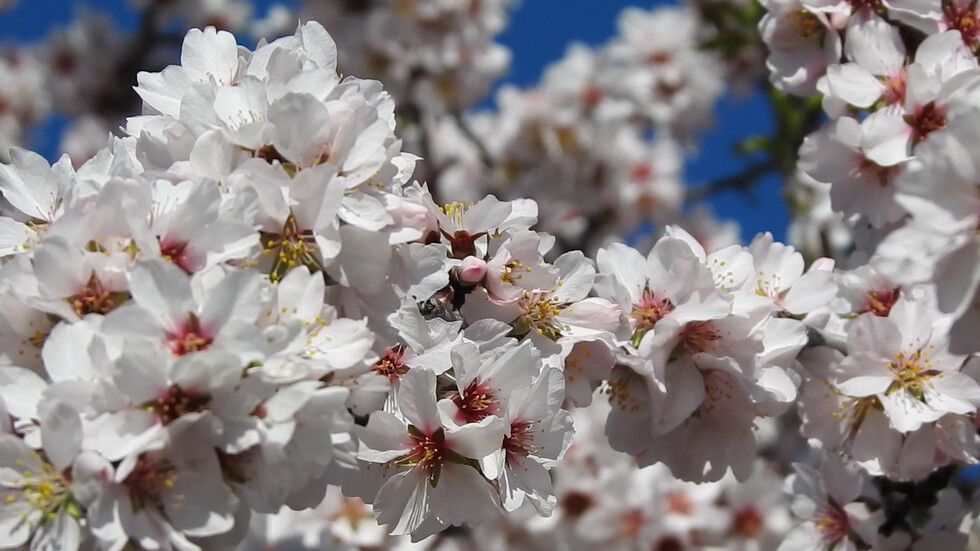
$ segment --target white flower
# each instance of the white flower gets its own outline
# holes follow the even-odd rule
[[[105,546],[116,548],[131,540],[144,547],[169,546],[183,550],[202,549],[188,538],[205,538],[226,533],[234,526],[234,514],[237,502],[222,478],[220,467],[212,449],[195,440],[192,430],[161,451],[151,451],[129,456],[118,465],[87,512],[92,534]]]
[[[789,477],[786,482],[786,492],[794,496],[792,507],[794,514],[805,521],[792,530],[780,546],[778,551],[798,551],[833,548],[855,550],[858,545],[876,541],[876,533],[883,516],[881,511],[872,514],[866,504],[857,501],[863,490],[863,482],[859,473],[845,465],[838,457],[830,456],[824,459],[819,471],[803,464],[794,464],[796,474]]]
[[[493,488],[477,469],[467,464],[468,459],[481,459],[501,448],[505,432],[504,422],[497,416],[487,416],[482,421],[454,427],[444,425],[437,410],[435,396],[435,374],[428,370],[414,369],[403,378],[398,398],[398,405],[404,421],[384,412],[376,412],[369,417],[368,425],[357,432],[360,443],[358,458],[365,461],[383,464],[395,474],[385,473],[387,479],[378,493],[374,506],[378,521],[390,526],[393,534],[425,535],[448,525],[486,520],[499,509],[498,499]]]
[[[491,463],[499,458],[491,456],[480,463],[490,479],[494,468],[499,468],[499,492],[503,508],[508,512],[516,510],[527,498],[539,513],[548,516],[557,502],[547,468],[554,466],[570,445],[573,432],[571,415],[560,408],[564,396],[561,372],[554,368],[545,368],[531,385],[516,390],[510,397],[504,416],[510,427],[499,453],[502,465],[498,467]]]
[[[893,428],[905,433],[912,431],[949,413],[963,415],[972,414],[980,405],[980,385],[959,370],[964,360],[947,352],[944,329],[949,326],[917,302],[899,299],[886,318],[865,313],[852,323],[848,331],[848,356],[841,362],[835,385],[843,394],[855,397],[877,396]]]
[[[189,276],[176,265],[156,259],[142,262],[133,268],[129,278],[133,302],[122,307],[106,318],[104,328],[107,334],[118,336],[128,341],[146,342],[177,357],[212,348],[233,352],[247,361],[255,358],[261,348],[259,333],[255,323],[265,306],[262,294],[261,278],[256,272],[232,270],[225,273],[205,274],[195,277]]]
[[[80,450],[81,440],[81,421],[77,412],[62,402],[54,401],[47,404],[41,415],[43,454],[33,450],[21,439],[11,434],[0,434],[0,548],[17,548],[29,542],[32,549],[56,548],[71,551],[78,549],[83,538],[79,520],[83,513],[73,494],[71,477],[66,475]]]
[[[767,11],[759,23],[759,30],[770,52],[766,62],[770,72],[770,81],[778,88],[788,93],[804,96],[815,93],[817,80],[825,74],[828,65],[838,62],[842,52],[841,40],[837,30],[833,28],[825,13],[810,11],[800,0],[774,0],[762,2]]]
[[[804,261],[802,255],[792,247],[779,243],[775,243],[771,234],[767,233],[757,235],[748,248],[755,262],[756,277],[754,290],[757,295],[771,298],[775,307],[795,315],[802,315],[827,305],[838,292],[832,269],[813,269],[816,264],[807,272],[803,273]]]

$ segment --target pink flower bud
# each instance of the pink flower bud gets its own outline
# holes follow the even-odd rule
[[[483,279],[487,271],[487,263],[483,260],[473,256],[468,256],[463,260],[459,270],[459,278],[463,283],[472,284],[477,284]]]

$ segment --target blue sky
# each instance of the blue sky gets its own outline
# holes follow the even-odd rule
[[[535,83],[545,66],[561,57],[569,43],[576,41],[598,46],[614,35],[616,16],[623,7],[634,5],[648,8],[656,4],[637,0],[523,0],[512,15],[510,25],[499,39],[513,51],[512,68],[502,81],[524,86]],[[686,181],[693,184],[737,172],[745,164],[731,153],[731,145],[744,136],[768,132],[771,124],[768,107],[760,93],[741,100],[723,99],[718,107],[716,126],[705,132],[699,142],[700,149],[689,156],[685,168]],[[19,0],[14,9],[0,15],[0,44],[40,41],[53,28],[65,25],[81,6],[109,13],[120,26],[128,28],[135,26],[136,18],[125,0]],[[749,202],[731,192],[717,195],[709,202],[719,217],[736,219],[742,226],[744,239],[750,239],[757,232],[771,230],[778,240],[784,237],[787,218],[786,208],[779,195],[780,183],[778,178],[771,177],[762,181],[754,191],[755,201]],[[56,147],[59,124],[53,124],[37,132],[32,147],[49,156]],[[257,13],[263,13],[273,1],[255,0]]]

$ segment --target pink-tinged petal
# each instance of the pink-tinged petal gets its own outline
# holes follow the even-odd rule
[[[915,113],[918,109],[935,100],[936,100],[943,86],[943,81],[930,74],[928,69],[920,63],[914,63],[907,67],[906,94],[904,108],[907,113]]]
[[[866,68],[856,63],[847,63],[829,67],[827,71],[826,80],[829,90],[832,95],[840,98],[849,104],[857,107],[868,108],[877,101],[885,90],[884,84],[879,80]]]
[[[834,272],[820,270],[806,273],[795,282],[780,302],[785,310],[793,314],[804,314],[826,305],[835,298],[837,291],[837,286]]]
[[[299,266],[291,270],[281,279],[276,287],[279,306],[293,309],[292,316],[307,321],[312,320],[321,313],[325,290],[325,283],[323,277],[319,274],[314,274],[305,266]]]
[[[463,456],[479,460],[501,448],[506,431],[506,426],[501,418],[494,416],[489,416],[476,423],[470,423],[446,433],[445,446]]]
[[[308,60],[314,63],[318,68],[325,69],[331,72],[336,72],[338,54],[338,50],[335,42],[321,24],[312,21],[304,24],[297,30],[297,35],[301,40]]]
[[[329,143],[331,130],[337,128],[337,123],[331,120],[330,114],[323,102],[308,94],[287,93],[268,107],[268,119],[274,126],[271,145],[286,158],[303,167],[314,167],[317,157],[323,153],[324,144]],[[309,219],[300,223],[313,221]]]
[[[59,298],[71,296],[79,292],[86,284],[91,274],[90,266],[84,259],[80,251],[72,247],[63,239],[59,237],[45,239],[44,244],[35,251],[34,262],[35,273],[38,277],[38,285],[42,293]]]
[[[86,425],[86,446],[97,451],[111,461],[119,460],[128,455],[140,451],[156,439],[162,438],[163,427],[159,419],[153,413],[142,410],[125,410],[123,411],[103,414],[95,418]]]
[[[921,301],[915,301],[899,298],[892,307],[887,318],[894,323],[902,336],[900,349],[903,353],[908,354],[926,346],[931,342],[935,315],[926,309]]]
[[[433,514],[445,525],[458,525],[464,523],[478,523],[500,515],[499,498],[495,489],[474,467],[453,463],[448,463],[443,466],[439,482],[433,491],[432,500]]]
[[[457,384],[460,391],[476,379],[481,370],[482,365],[479,348],[475,345],[468,342],[464,342],[453,347],[449,353]]]
[[[958,317],[970,306],[977,288],[980,283],[980,240],[974,238],[941,261],[937,267],[934,279],[937,291],[937,302],[940,310]]]
[[[903,335],[899,328],[894,321],[867,313],[853,321],[848,331],[847,348],[849,354],[853,355],[863,353],[889,361],[893,360],[896,353],[900,352],[903,341]]]
[[[606,379],[616,360],[614,351],[608,343],[602,340],[583,340],[574,343],[563,360],[563,367],[565,386],[563,398],[568,400],[577,407],[584,407],[591,403],[593,391],[600,381]]]
[[[609,380],[615,391],[610,397],[611,408],[605,424],[605,434],[614,450],[630,454],[640,453],[651,445],[653,438],[651,427],[653,426],[653,413],[651,407],[651,393],[646,379],[624,366],[617,366],[612,371]]]
[[[851,454],[855,461],[872,476],[879,476],[889,472],[897,462],[899,453],[902,443],[902,435],[891,427],[885,414],[873,408],[869,408],[868,412],[857,431],[851,446]]]
[[[516,510],[525,496],[543,517],[550,515],[557,501],[555,497],[551,479],[548,470],[532,458],[525,456],[516,456],[509,461],[504,476],[508,482],[507,486],[501,485],[501,493],[504,508],[509,512]]]
[[[152,315],[162,327],[174,332],[184,321],[188,313],[198,310],[192,295],[188,275],[175,264],[154,258],[140,263],[130,273],[130,291],[135,302]]]
[[[191,82],[182,67],[176,66],[165,67],[160,73],[138,72],[137,77],[138,85],[135,89],[146,106],[151,107],[160,113],[177,119],[180,115],[180,109],[181,97],[190,86]]]
[[[20,494],[21,490],[0,489],[0,499],[4,499],[4,506],[0,508],[0,546],[6,549],[21,549],[29,540],[35,526],[27,520],[36,515],[36,510],[25,501]],[[7,502],[8,498],[12,501]]]
[[[861,353],[846,357],[841,363],[835,385],[840,392],[848,396],[861,397],[884,394],[895,380],[895,375],[890,368],[876,357]]]
[[[430,504],[429,494],[432,489],[428,480],[428,475],[424,470],[413,468],[403,473],[399,473],[386,481],[378,493],[373,506],[379,524],[389,525],[392,535],[404,535],[410,533],[419,527],[429,511]]]
[[[826,490],[827,495],[839,504],[847,504],[857,499],[861,492],[861,475],[855,470],[849,469],[840,456],[833,455],[826,458],[821,465],[821,478]]]
[[[178,331],[179,323],[186,319],[186,311],[178,321],[166,316],[160,316],[159,313],[153,312],[136,303],[128,303],[117,308],[104,318],[101,329],[111,335],[139,339],[162,339],[168,331],[173,332]]]
[[[871,13],[867,15],[862,11],[853,16],[851,22],[855,23],[848,30],[845,51],[848,56],[859,65],[866,68],[875,75],[889,76],[901,70],[905,62],[905,48],[897,27],[887,22],[876,14]]]
[[[191,29],[185,37],[183,42],[181,54],[181,65],[190,76],[202,82],[207,82],[210,76],[221,83],[230,84],[238,69],[238,46],[234,36],[230,33],[225,31],[218,31],[213,27],[209,27],[203,30]]]
[[[329,274],[344,285],[355,288],[364,293],[374,293],[380,291],[385,283],[391,258],[391,249],[386,235],[381,232],[364,230],[353,225],[345,225],[340,227],[341,250],[334,264],[328,267]]]
[[[357,459],[374,463],[383,463],[398,458],[407,454],[411,443],[404,423],[389,413],[380,411],[372,413],[366,426],[356,429],[359,444]]]
[[[23,252],[38,238],[38,234],[26,225],[11,218],[3,217],[0,220],[0,257],[3,257]]]
[[[410,423],[428,436],[442,427],[435,399],[436,385],[436,375],[431,370],[413,369],[406,374],[401,381],[397,397],[397,404],[400,411]]]
[[[257,272],[247,271],[230,271],[219,284],[212,289],[207,304],[204,305],[200,320],[202,328],[206,331],[216,332],[231,320],[249,323],[257,319],[262,312],[263,304],[259,298],[261,294],[261,278]]]
[[[920,479],[926,477],[936,466],[937,431],[930,427],[923,427],[922,429],[914,431],[908,434],[903,444],[898,463],[898,475],[904,478]]]
[[[639,356],[649,361],[653,376],[657,379],[659,384],[663,384],[665,377],[665,368],[671,353],[681,341],[683,326],[669,316],[658,322],[654,330],[644,335],[638,347]]]
[[[916,430],[924,424],[939,419],[944,413],[934,409],[914,396],[902,387],[885,395],[879,397],[892,427],[901,432],[906,433]]]
[[[236,155],[239,151],[235,144],[226,139],[221,130],[210,130],[198,136],[188,157],[189,162],[197,174],[217,181],[222,179],[236,168]],[[220,187],[209,184],[196,186],[188,199],[188,204],[177,212],[175,220],[167,224],[167,229],[164,233],[164,237],[174,237],[178,236],[195,237],[190,231],[200,228],[200,221],[215,219],[220,201]]]
[[[38,550],[76,550],[80,548],[82,537],[79,521],[70,514],[64,511],[50,520],[48,525],[36,532],[31,544],[32,548]]]
[[[78,412],[70,406],[59,400],[47,400],[39,406],[42,443],[45,454],[57,472],[61,472],[69,466],[81,450],[83,434],[81,419]]]
[[[23,368],[11,366],[0,366],[0,396],[4,401],[7,412],[15,418],[22,418],[31,419],[36,417],[37,408],[48,385],[42,378],[32,371]]]
[[[10,164],[0,164],[0,191],[9,204],[22,213],[30,217],[48,221],[52,219],[62,193],[59,190],[59,178],[45,158],[35,152],[17,147],[9,148]]]
[[[559,323],[568,325],[572,327],[570,331],[574,332],[576,328],[596,331],[613,332],[619,327],[621,311],[617,305],[605,299],[593,297],[579,301],[560,311],[557,317]]]
[[[192,469],[179,470],[172,487],[165,492],[163,504],[170,524],[179,532],[189,537],[206,537],[228,532],[235,524],[234,512],[235,498],[226,484],[214,482],[220,480],[221,472],[213,455],[211,459],[196,458]]]
[[[668,255],[664,257],[668,264],[673,264],[673,260],[688,255],[694,255],[702,264],[706,259],[706,252],[701,244],[689,233],[681,227],[674,225],[670,225],[665,228],[665,234],[668,239],[662,239],[657,244],[656,249],[661,252],[667,252],[667,249],[671,249]]]
[[[596,257],[597,266],[602,274],[610,275],[629,293],[629,299],[635,302],[640,297],[647,282],[646,274],[638,268],[647,262],[636,249],[620,243],[612,243],[606,248],[599,250]],[[611,292],[603,296],[613,296]]]
[[[813,522],[805,522],[792,530],[788,533],[778,549],[778,551],[823,551],[827,549],[827,545],[819,528]]]
[[[980,406],[980,387],[974,379],[962,373],[953,371],[946,371],[930,378],[923,384],[923,391],[926,402],[937,411],[941,411],[966,415],[974,413]]]
[[[910,142],[912,135],[912,129],[902,118],[904,114],[900,106],[894,105],[876,111],[868,116],[862,124],[865,130],[865,139],[864,144],[866,157],[881,166],[894,166],[908,159]]]
[[[162,355],[151,348],[132,346],[123,351],[117,362],[117,372],[112,375],[117,390],[133,403],[140,404],[158,398],[163,391],[169,386],[168,373],[173,360],[167,355]]]
[[[700,371],[694,363],[688,359],[672,362],[666,373],[666,393],[663,401],[657,408],[657,418],[656,429],[659,434],[664,434],[674,429],[684,421],[701,405],[705,398],[705,383]]]
[[[504,468],[507,458],[507,452],[503,449],[499,449],[498,451],[484,457],[479,460],[480,469],[484,476],[489,480],[498,480],[505,476]],[[500,483],[503,484],[502,480]]]
[[[842,117],[829,123],[806,137],[799,151],[799,168],[818,181],[826,183],[836,183],[850,180],[864,155],[859,151],[864,134],[859,122],[849,117]]]
[[[719,319],[731,314],[732,304],[720,293],[714,290],[700,290],[694,292],[688,300],[675,308],[665,319],[671,319],[682,325],[694,321],[705,321]],[[656,330],[660,330],[658,325]]]
[[[489,230],[497,229],[510,215],[513,208],[511,204],[499,201],[496,197],[490,195],[479,201],[463,213],[463,227],[472,233]]]
[[[506,512],[510,512],[514,511],[523,504],[526,496],[524,489],[524,484],[520,477],[512,469],[510,464],[499,473],[497,481],[502,506]],[[525,456],[519,459],[527,459]]]
[[[497,355],[481,366],[479,379],[490,382],[495,391],[503,391],[508,393],[519,387],[529,386],[533,377],[539,369],[538,353],[528,340],[515,347],[509,347],[501,354]]]
[[[808,342],[805,326],[794,319],[769,317],[762,323],[764,351],[759,354],[758,359],[760,365],[786,367],[790,366],[797,357],[800,351]]]
[[[934,31],[930,32],[928,37],[920,44],[915,53],[915,64],[923,69],[925,73],[935,74],[938,69],[951,61],[954,55],[959,56],[963,50],[966,50],[963,38],[959,31],[953,30],[947,30],[943,32]],[[938,11],[939,6],[929,3],[934,10]],[[919,0],[926,2],[930,0]]]
[[[554,265],[559,271],[559,281],[554,293],[561,303],[580,301],[588,295],[592,288],[596,273],[590,260],[580,251],[569,251],[556,259]]]

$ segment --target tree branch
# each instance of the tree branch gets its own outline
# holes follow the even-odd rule
[[[468,125],[463,119],[462,114],[458,111],[453,111],[452,115],[458,127],[463,134],[474,146],[477,150],[481,161],[488,167],[494,167],[494,161],[492,156],[481,139],[473,133],[472,129]]]
[[[695,202],[703,200],[710,196],[723,191],[748,191],[761,177],[778,170],[779,164],[773,159],[747,166],[743,171],[702,184],[686,188],[685,202]]]

